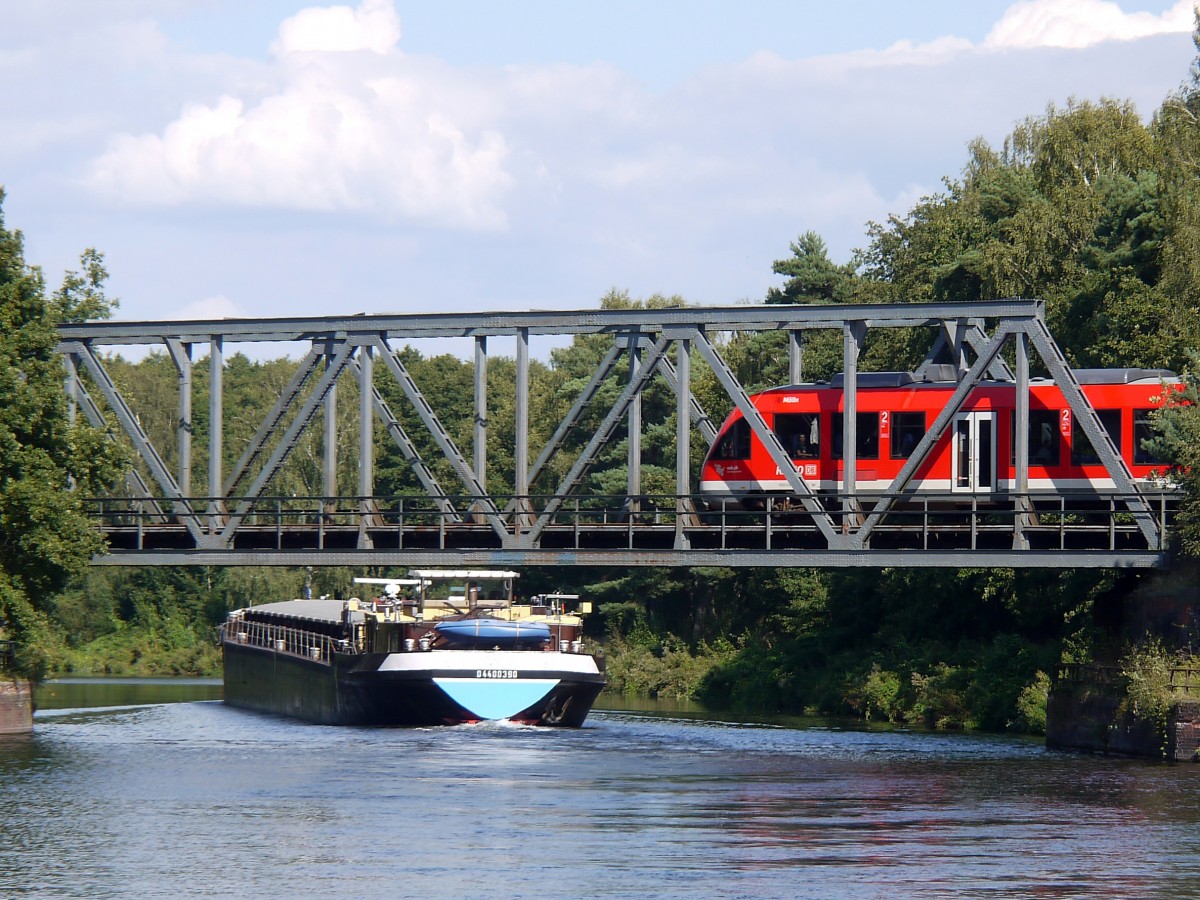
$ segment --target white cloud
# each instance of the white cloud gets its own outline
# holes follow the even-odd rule
[[[1085,48],[1108,40],[1130,40],[1160,34],[1192,31],[1194,23],[1193,0],[1181,0],[1159,16],[1147,12],[1125,13],[1118,3],[1107,0],[1024,0],[1010,7],[987,35],[983,47],[990,50],[1044,47]]]
[[[287,19],[280,26],[278,38],[271,48],[275,55],[309,52],[340,52],[369,50],[381,55],[393,50],[401,36],[400,21],[391,0],[365,0],[356,8],[344,6],[306,8]]]
[[[446,227],[493,230],[507,225],[501,203],[513,180],[505,169],[509,144],[492,123],[491,105],[480,101],[481,86],[462,86],[447,68],[388,52],[399,36],[399,24],[390,0],[366,0],[357,8],[307,9],[283,23],[276,46],[281,54],[271,73],[278,85],[253,98],[245,89],[210,102],[190,104],[159,133],[117,135],[90,167],[85,182],[107,199],[131,206],[201,205],[361,213],[383,221],[407,220]],[[354,49],[373,49],[376,54],[346,54]]]

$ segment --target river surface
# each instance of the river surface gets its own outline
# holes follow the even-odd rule
[[[800,720],[785,726],[734,721],[693,708],[674,709],[605,698],[583,729],[572,731],[493,724],[447,728],[374,730],[314,726],[225,707],[214,682],[80,681],[43,685],[33,735],[0,740],[0,897],[411,897],[418,898],[729,897],[1179,897],[1200,895],[1200,768],[1052,752],[1031,739],[829,726]]]

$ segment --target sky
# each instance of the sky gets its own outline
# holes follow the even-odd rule
[[[52,290],[88,246],[104,252],[119,320],[489,311],[590,309],[612,288],[640,298],[661,292],[700,306],[756,302],[783,280],[770,270],[804,231],[818,232],[839,264],[868,243],[868,225],[905,212],[961,172],[975,137],[999,147],[1017,122],[1073,99],[1129,99],[1145,119],[1187,78],[1194,55],[1192,0],[908,0],[739,0],[607,0],[602,4],[552,0],[370,0],[344,5],[277,0],[0,0],[0,179],[5,227],[23,231],[27,262],[41,267]]]

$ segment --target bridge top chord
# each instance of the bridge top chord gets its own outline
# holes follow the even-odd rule
[[[391,339],[410,339],[528,335],[615,334],[656,334],[676,328],[695,327],[714,332],[841,328],[846,321],[862,321],[869,327],[925,326],[963,318],[1044,318],[1043,300],[1013,299],[963,305],[939,303],[791,306],[683,307],[646,310],[611,310],[443,313],[393,315],[383,314],[296,318],[228,319],[179,321],[104,321],[59,326],[62,341],[85,341],[95,345],[120,345],[159,344],[170,338],[185,343],[206,343],[218,335],[226,342],[316,341],[367,333]]]

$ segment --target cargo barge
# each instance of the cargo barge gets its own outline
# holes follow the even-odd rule
[[[572,594],[543,594],[518,602],[513,593],[516,572],[488,570],[413,570],[406,579],[355,579],[356,583],[376,586],[381,595],[364,599],[301,599],[234,610],[220,629],[224,660],[225,702],[233,706],[293,717],[317,724],[361,726],[450,725],[502,719],[524,724],[581,727],[605,682],[603,656],[586,652],[582,632],[583,617],[592,607]]]

